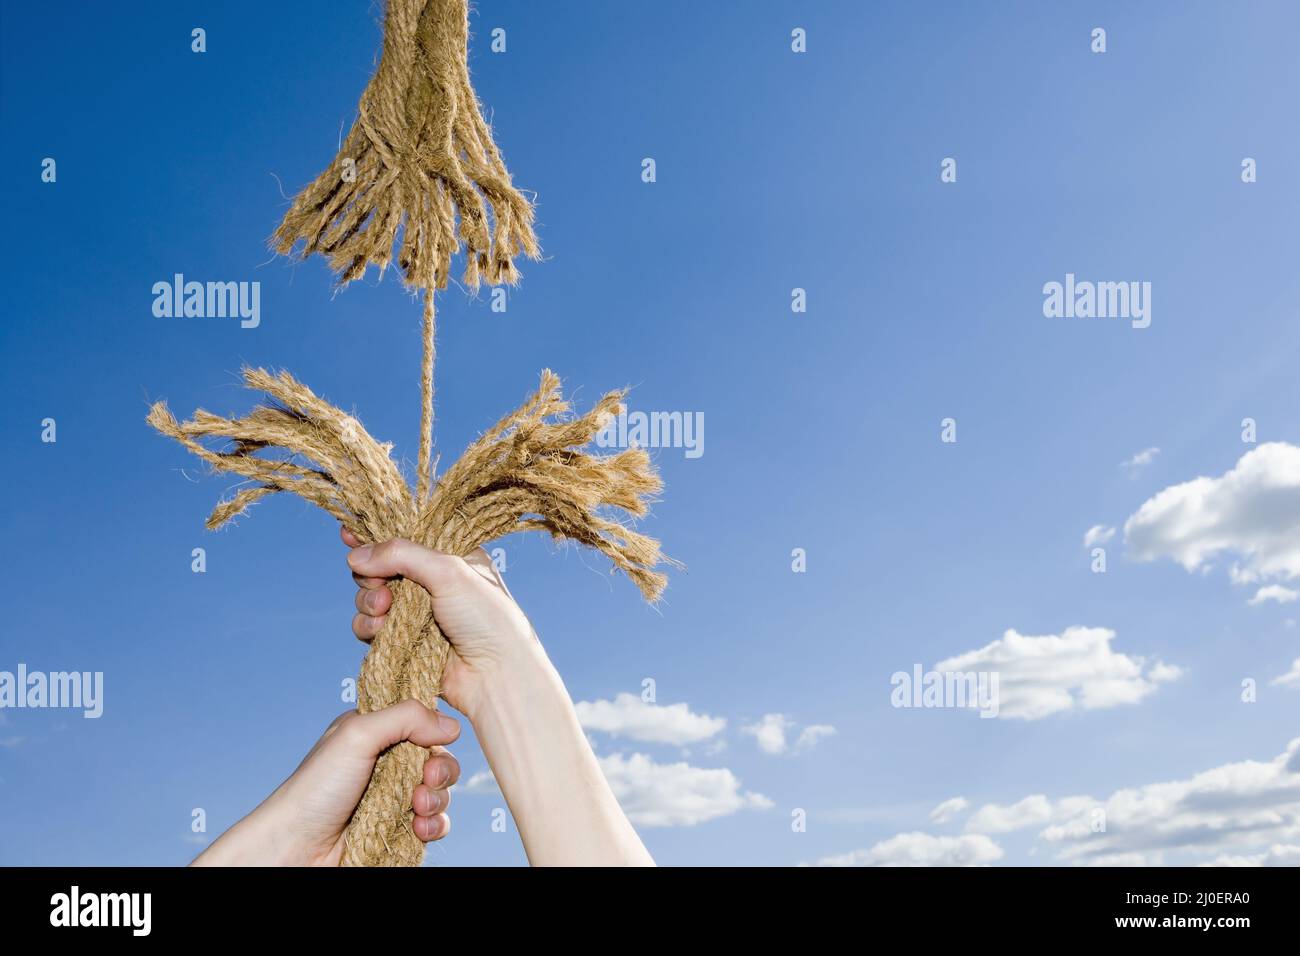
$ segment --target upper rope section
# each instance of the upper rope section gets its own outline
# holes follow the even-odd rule
[[[520,254],[536,260],[540,252],[533,229],[533,205],[513,185],[468,77],[468,0],[388,0],[384,21],[383,49],[377,71],[361,97],[357,119],[334,161],[298,195],[271,240],[275,250],[286,255],[299,246],[303,258],[317,252],[327,256],[342,285],[363,276],[368,266],[388,267],[401,234],[396,260],[407,286],[429,289],[447,287],[451,260],[464,247],[466,254],[463,282],[470,288],[516,282],[520,274],[513,260]]]

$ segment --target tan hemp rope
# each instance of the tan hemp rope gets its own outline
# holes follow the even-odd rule
[[[639,517],[661,485],[647,455],[639,448],[599,457],[582,450],[622,407],[622,392],[607,393],[587,415],[572,418],[554,373],[545,370],[537,393],[476,440],[430,491],[433,411],[434,289],[446,287],[452,257],[465,247],[465,285],[516,283],[515,255],[538,256],[530,203],[513,187],[469,81],[467,62],[468,14],[466,0],[388,0],[381,61],[359,104],[358,118],[334,162],[297,196],[272,240],[277,251],[325,254],[344,284],[363,275],[370,263],[383,271],[401,234],[398,264],[407,285],[424,290],[421,435],[415,487],[410,488],[391,456],[392,445],[378,443],[357,421],[284,372],[244,369],[245,384],[272,399],[243,418],[224,418],[199,409],[189,422],[178,422],[162,401],[152,406],[147,421],[219,471],[237,474],[251,483],[213,509],[206,526],[217,528],[265,496],[286,490],[320,506],[366,543],[401,537],[462,557],[487,542],[517,530],[539,530],[595,548],[631,578],[648,600],[656,600],[666,584],[658,542],[625,526],[608,509]],[[393,583],[393,604],[361,667],[357,709],[367,713],[413,697],[435,707],[449,647],[434,621],[426,591],[400,580]],[[424,846],[411,829],[410,793],[422,777],[425,749],[406,741],[383,753],[345,835],[344,865],[419,865]],[[219,452],[203,441],[223,438],[231,444]]]

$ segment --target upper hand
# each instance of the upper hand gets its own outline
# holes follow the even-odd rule
[[[394,599],[386,581],[399,576],[412,580],[430,592],[435,620],[451,648],[443,678],[442,697],[472,720],[493,673],[517,656],[536,653],[540,646],[527,618],[511,596],[487,553],[479,548],[466,558],[439,553],[401,538],[363,547],[355,536],[343,528],[342,539],[351,549],[347,559],[359,588],[352,630],[361,641],[371,641],[381,628]]]

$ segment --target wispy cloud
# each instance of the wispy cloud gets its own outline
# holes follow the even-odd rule
[[[1300,867],[1300,845],[1289,845],[1275,844],[1264,852],[1252,855],[1222,855],[1205,865],[1210,866],[1237,867]]]
[[[990,837],[980,834],[970,834],[958,836],[938,836],[921,832],[901,833],[876,844],[869,849],[852,851],[845,854],[825,857],[817,861],[817,866],[864,867],[909,866],[915,867],[938,866],[976,866],[992,864],[1003,857],[1003,851]]]
[[[1273,601],[1279,604],[1293,603],[1300,596],[1300,592],[1279,584],[1261,586],[1247,603],[1253,606],[1259,605],[1269,601]]]
[[[939,824],[945,824],[969,807],[969,801],[959,796],[943,801],[930,812],[930,821]]]
[[[1096,545],[1104,544],[1110,541],[1116,533],[1116,528],[1099,524],[1091,527],[1085,532],[1083,543],[1084,548],[1090,548]]]
[[[823,739],[835,735],[836,729],[827,723],[801,726],[781,713],[768,713],[754,723],[741,726],[741,733],[754,737],[760,749],[770,755],[795,754],[809,749]]]
[[[1121,463],[1120,467],[1126,471],[1130,477],[1134,477],[1153,462],[1160,453],[1160,448],[1152,446],[1142,450]]]
[[[1300,657],[1292,662],[1290,670],[1270,681],[1270,684],[1274,686],[1293,687],[1300,687]]]
[[[1046,824],[1052,817],[1052,805],[1045,795],[1033,795],[1007,806],[988,804],[981,807],[968,819],[965,828],[969,833],[1002,833],[1011,832],[1029,826]]]
[[[1278,847],[1285,856],[1300,839],[1300,741],[1297,737],[1279,756],[1267,761],[1246,760],[1219,766],[1184,779],[1117,790],[1105,799],[1077,796],[1053,800],[1038,794],[1007,806],[989,804],[973,813],[965,829],[973,833],[1001,833],[1040,826],[1039,839],[1058,849],[1058,859],[1066,862],[1103,865],[1160,865],[1170,851],[1198,855],[1233,853],[1238,864],[1262,861]]]
[[[495,778],[490,769],[485,769],[475,773],[468,778],[459,783],[455,788],[459,791],[476,795],[500,794],[500,789]]]

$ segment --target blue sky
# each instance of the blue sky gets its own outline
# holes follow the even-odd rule
[[[1294,4],[537,3],[482,1],[471,21],[471,71],[517,185],[535,192],[545,262],[529,263],[504,315],[455,287],[440,296],[437,444],[446,462],[554,368],[583,408],[610,387],[632,385],[631,408],[704,414],[706,453],[655,452],[668,488],[643,527],[688,566],[653,609],[595,556],[519,535],[505,542],[508,579],[578,701],[614,701],[654,680],[658,709],[614,705],[592,739],[660,863],[945,862],[1275,862],[1300,858],[1300,680],[1281,681],[1300,654],[1300,497],[1296,221],[1300,221]],[[380,6],[358,2],[150,3],[128,18],[96,4],[4,5],[0,46],[7,298],[1,330],[7,610],[0,669],[103,671],[104,716],[57,710],[0,710],[0,863],[182,864],[275,787],[342,707],[338,690],[362,657],[349,629],[353,594],[332,520],[297,500],[270,500],[216,535],[201,529],[210,506],[230,487],[143,424],[149,402],[165,396],[174,410],[245,411],[254,398],[235,384],[241,364],[285,366],[413,462],[418,431],[419,308],[392,274],[335,292],[325,262],[273,259],[265,244],[292,194],[332,158],[378,51]],[[1003,715],[891,706],[891,674],[964,657],[1005,668]],[[178,272],[197,280],[261,282],[261,322],[153,316],[151,287]],[[1043,284],[1078,279],[1151,282],[1152,323],[1044,317]],[[433,865],[522,863],[517,837],[490,827],[499,795],[458,793],[453,836],[428,854]],[[1106,573],[1093,573],[1084,533],[1110,527]],[[457,750],[468,777],[485,766],[469,735]],[[1016,702],[1058,701],[1033,719],[1007,715]],[[1076,833],[1099,806],[1110,823],[1104,834]],[[190,833],[192,809],[206,810],[208,834]],[[190,52],[192,28],[207,30],[207,53]],[[958,796],[966,805],[932,821],[933,808]],[[493,28],[506,29],[506,53],[488,51]],[[807,53],[791,51],[791,29],[807,30]],[[207,572],[191,572],[192,548],[206,548]],[[807,312],[791,312],[791,289],[806,289]],[[957,160],[957,182],[939,181],[944,158]],[[1107,30],[1106,53],[1090,51],[1093,28]],[[956,419],[957,442],[940,441],[942,419]],[[41,182],[43,158],[57,160],[57,182]],[[57,443],[41,442],[43,419],[57,421]],[[1242,183],[1243,158],[1257,161],[1258,181]],[[655,158],[657,182],[641,181],[643,158]]]

